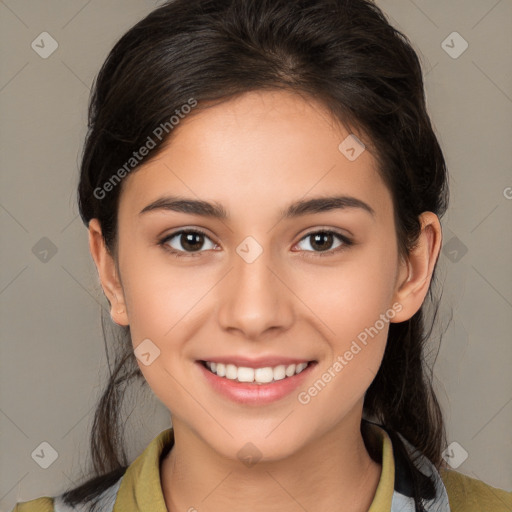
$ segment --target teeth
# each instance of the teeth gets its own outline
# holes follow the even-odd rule
[[[232,364],[228,364],[209,362],[205,362],[206,366],[214,373],[220,377],[223,377],[240,382],[249,383],[255,382],[259,384],[263,384],[284,379],[300,373],[309,365],[305,362],[299,364],[281,365],[274,367],[255,368],[243,367],[238,367]]]
[[[226,368],[224,364],[218,362],[216,372],[218,376],[223,377],[227,376],[226,375]]]

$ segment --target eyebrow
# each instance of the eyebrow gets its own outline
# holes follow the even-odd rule
[[[350,196],[330,196],[328,197],[318,197],[305,200],[304,199],[293,202],[286,208],[280,211],[280,219],[287,219],[294,218],[311,214],[316,214],[338,209],[359,209],[375,217],[375,212],[372,207],[360,199]],[[216,202],[210,202],[182,197],[176,196],[165,196],[156,200],[149,204],[140,211],[139,215],[156,210],[173,211],[191,214],[205,217],[223,220],[229,220],[230,216],[223,206]]]

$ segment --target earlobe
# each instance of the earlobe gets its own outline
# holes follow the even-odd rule
[[[433,212],[424,212],[420,215],[421,231],[416,246],[409,254],[407,261],[403,263],[396,284],[394,302],[401,304],[402,308],[392,321],[398,323],[410,319],[421,307],[430,286],[433,271],[440,252],[442,237],[442,232],[438,217]]]
[[[110,314],[113,321],[119,325],[129,325],[122,286],[119,278],[115,262],[113,257],[106,247],[104,241],[102,234],[101,226],[98,219],[92,219],[89,223],[89,247],[91,255],[95,263],[98,273],[102,288],[110,305]]]

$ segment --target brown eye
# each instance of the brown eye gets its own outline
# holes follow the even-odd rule
[[[327,230],[312,232],[303,237],[299,243],[310,239],[309,245],[313,250],[303,249],[307,252],[313,252],[332,254],[344,249],[354,243],[348,238],[336,232]],[[333,249],[333,244],[336,242],[336,238],[339,242]],[[322,256],[325,254],[320,254],[318,255]]]
[[[210,249],[216,246],[204,232],[197,230],[181,230],[166,237],[160,242],[166,249],[178,256],[195,255],[189,253],[195,253],[202,252],[202,249],[206,241],[210,241],[212,247],[208,247],[205,249]]]

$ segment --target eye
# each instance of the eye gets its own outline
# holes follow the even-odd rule
[[[352,240],[345,236],[331,230],[321,230],[319,231],[311,232],[301,239],[300,243],[308,240],[312,240],[312,243],[306,244],[313,248],[313,250],[306,250],[306,252],[313,252],[320,253],[316,256],[328,256],[339,252],[349,247],[355,243]],[[331,247],[336,239],[341,242],[333,250]]]
[[[197,257],[204,250],[215,248],[216,244],[212,242],[209,236],[203,231],[196,229],[184,229],[168,235],[158,243],[166,250],[176,257],[184,257],[182,256]],[[352,240],[345,236],[331,230],[322,230],[309,233],[303,237],[297,245],[304,241],[311,239],[313,243],[307,243],[313,250],[303,249],[307,252],[317,253],[316,256],[328,256],[339,252],[355,244]],[[209,248],[201,249],[206,241],[210,241],[211,245]],[[337,239],[339,243],[332,250],[332,245]]]
[[[216,246],[207,235],[202,230],[188,229],[178,231],[167,236],[158,243],[176,257],[189,256],[194,257],[200,255],[195,253],[202,252],[201,248],[207,239],[210,241],[213,247],[212,248]]]

